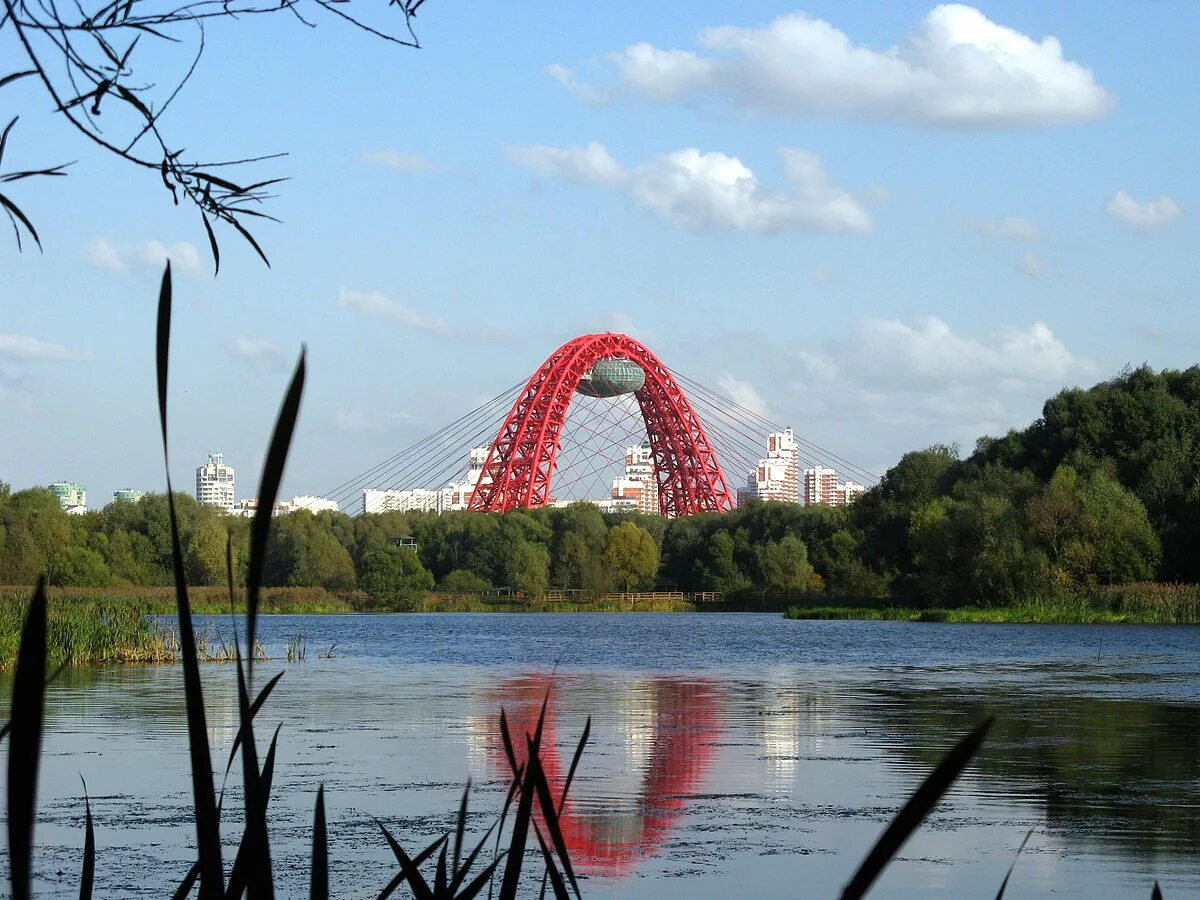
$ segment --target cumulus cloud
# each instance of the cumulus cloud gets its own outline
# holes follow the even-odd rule
[[[126,267],[117,250],[110,241],[101,236],[97,236],[87,243],[84,248],[85,257],[90,263],[100,268],[119,273],[125,271]]]
[[[177,242],[168,246],[157,240],[150,240],[119,246],[103,236],[96,236],[84,246],[84,256],[93,265],[119,274],[134,270],[144,273],[160,274],[169,258],[174,274],[198,277],[206,273],[207,267],[195,245],[186,241]]]
[[[165,267],[166,261],[170,260],[173,272],[195,276],[204,274],[205,266],[195,245],[184,240],[168,246],[156,240],[139,242],[134,251],[135,258],[143,267],[158,271]]]
[[[1182,216],[1183,212],[1179,205],[1169,196],[1164,195],[1152,200],[1136,201],[1125,189],[1117,190],[1106,206],[1108,214],[1134,229],[1144,231],[1162,228],[1176,221]]]
[[[944,440],[972,441],[978,436],[1001,432],[1029,418],[1047,395],[1067,385],[1093,380],[1100,370],[1090,359],[1073,354],[1045,323],[1037,322],[1025,328],[1014,327],[983,335],[957,334],[944,320],[933,317],[910,323],[895,319],[871,318],[858,321],[846,336],[821,346],[789,349],[783,369],[775,374],[790,396],[804,397],[803,415],[812,421],[840,423],[849,428],[880,432],[865,441],[905,441],[888,452],[892,453]]]
[[[286,368],[286,362],[279,346],[266,338],[246,335],[235,335],[229,341],[228,348],[231,353],[256,367],[265,371],[278,371]]]
[[[0,357],[17,361],[69,360],[77,358],[60,344],[40,340],[27,335],[11,333],[0,333]]]
[[[718,388],[737,404],[760,416],[769,417],[770,413],[765,400],[757,390],[750,382],[737,379],[731,373],[726,372],[719,377],[717,384]]]
[[[342,288],[339,293],[337,302],[339,306],[355,310],[364,314],[389,319],[410,328],[434,334],[443,335],[448,333],[448,328],[443,320],[420,313],[386,296],[379,291],[361,292]]]
[[[364,162],[385,167],[398,172],[412,174],[432,171],[434,167],[431,161],[423,155],[412,153],[402,153],[392,149],[372,149],[361,154],[360,159]]]
[[[715,26],[700,33],[698,51],[660,48],[643,41],[609,56],[616,70],[616,82],[603,92],[608,96],[634,94],[659,103],[713,99],[739,110],[797,116],[817,113],[958,129],[1049,125],[1100,118],[1112,110],[1114,101],[1089,68],[1065,58],[1060,40],[1050,36],[1037,40],[992,21],[975,8],[957,3],[936,6],[893,47],[880,51],[858,44],[830,23],[799,12],[782,16],[762,27]],[[568,69],[555,65],[549,74],[570,89],[582,93]]]
[[[533,171],[540,176],[579,184],[620,186],[627,183],[631,176],[609,153],[603,144],[591,141],[586,147],[560,148],[543,145],[516,146],[508,149],[508,155],[511,161]]]
[[[1015,241],[1034,242],[1040,239],[1041,233],[1039,226],[1034,222],[1028,219],[1019,217],[1005,217],[1000,219],[990,220],[978,220],[973,223],[976,231],[985,237]]]
[[[538,145],[509,148],[510,159],[540,175],[577,184],[602,186],[620,190],[641,206],[672,223],[697,232],[732,231],[761,234],[797,231],[864,232],[872,229],[872,220],[861,199],[829,184],[827,174],[816,155],[787,147],[780,152],[791,189],[783,193],[764,186],[740,159],[718,152],[705,152],[692,148],[655,157],[629,170],[616,161],[602,144],[593,142],[582,148],[561,148]]]

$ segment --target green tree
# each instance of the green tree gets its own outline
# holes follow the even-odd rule
[[[445,575],[437,585],[439,590],[452,593],[479,593],[491,589],[492,585],[471,571],[464,569],[455,569]]]
[[[550,558],[549,553],[543,545],[523,539],[519,539],[509,559],[507,572],[508,582],[531,598],[539,598],[545,595],[549,585],[549,576]]]
[[[650,533],[632,522],[626,521],[617,525],[609,531],[604,551],[604,560],[615,581],[627,591],[637,588],[652,586],[659,568],[659,549]]]
[[[752,582],[739,566],[735,558],[735,543],[733,537],[726,531],[717,531],[708,542],[706,558],[703,568],[705,588],[730,594],[749,588]]]
[[[221,522],[211,519],[200,524],[192,535],[187,547],[185,558],[187,576],[190,583],[201,586],[223,585],[227,583],[227,544],[230,535]]]
[[[353,563],[347,550],[311,512],[302,510],[286,516],[277,517],[273,522],[267,548],[264,570],[266,584],[305,587],[320,587],[334,591],[351,590],[355,587],[356,575]]]
[[[78,587],[102,587],[110,584],[110,575],[103,558],[99,553],[79,545],[71,545],[63,548],[56,554],[55,561],[49,572],[48,580],[51,585]]]
[[[757,554],[762,587],[769,591],[802,592],[812,590],[814,570],[808,559],[807,547],[799,538],[792,534],[786,534],[778,541],[769,541],[760,545]]]
[[[389,546],[383,549],[370,551],[363,559],[363,573],[360,580],[360,587],[373,597],[380,599],[416,600],[428,593],[434,586],[434,577],[422,564],[416,552],[410,547]]]

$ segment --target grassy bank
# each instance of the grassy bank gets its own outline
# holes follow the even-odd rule
[[[173,631],[159,627],[148,617],[154,610],[147,604],[127,600],[73,599],[57,598],[49,602],[47,620],[47,657],[50,666],[140,662],[164,662],[178,659],[178,645]],[[16,659],[21,627],[29,606],[29,594],[0,593],[0,670],[10,669]]]
[[[975,606],[952,608],[921,608],[887,604],[885,600],[872,604],[841,605],[795,604],[786,609],[785,617],[792,619],[892,620],[909,621],[975,623],[1084,624],[1200,624],[1200,586],[1145,583],[1098,589],[1089,596],[1032,602],[1006,606]]]

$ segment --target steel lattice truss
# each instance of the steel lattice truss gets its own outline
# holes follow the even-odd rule
[[[560,347],[535,372],[517,398],[491,445],[480,479],[470,499],[469,509],[496,512],[546,505],[552,498],[551,486],[568,411],[581,379],[598,359],[625,358],[637,363],[645,373],[645,385],[634,393],[646,428],[658,482],[660,512],[665,516],[689,515],[705,511],[728,511],[736,502],[704,427],[675,378],[649,349],[628,335],[609,333],[579,336]]]

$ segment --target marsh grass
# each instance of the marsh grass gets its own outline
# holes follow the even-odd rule
[[[178,660],[178,644],[173,630],[162,626],[150,617],[151,610],[143,604],[97,600],[64,601],[47,597],[47,664],[51,666],[129,662],[167,662]],[[30,594],[19,597],[9,591],[0,596],[0,670],[10,669],[16,661],[22,625],[28,615]]]
[[[864,620],[890,620],[924,622],[1042,624],[1200,624],[1200,586],[1182,585],[1139,584],[1099,589],[1088,596],[1037,601],[1001,606],[968,606],[953,608],[922,608],[885,604],[856,606],[844,605],[792,605],[783,614],[790,619]]]

